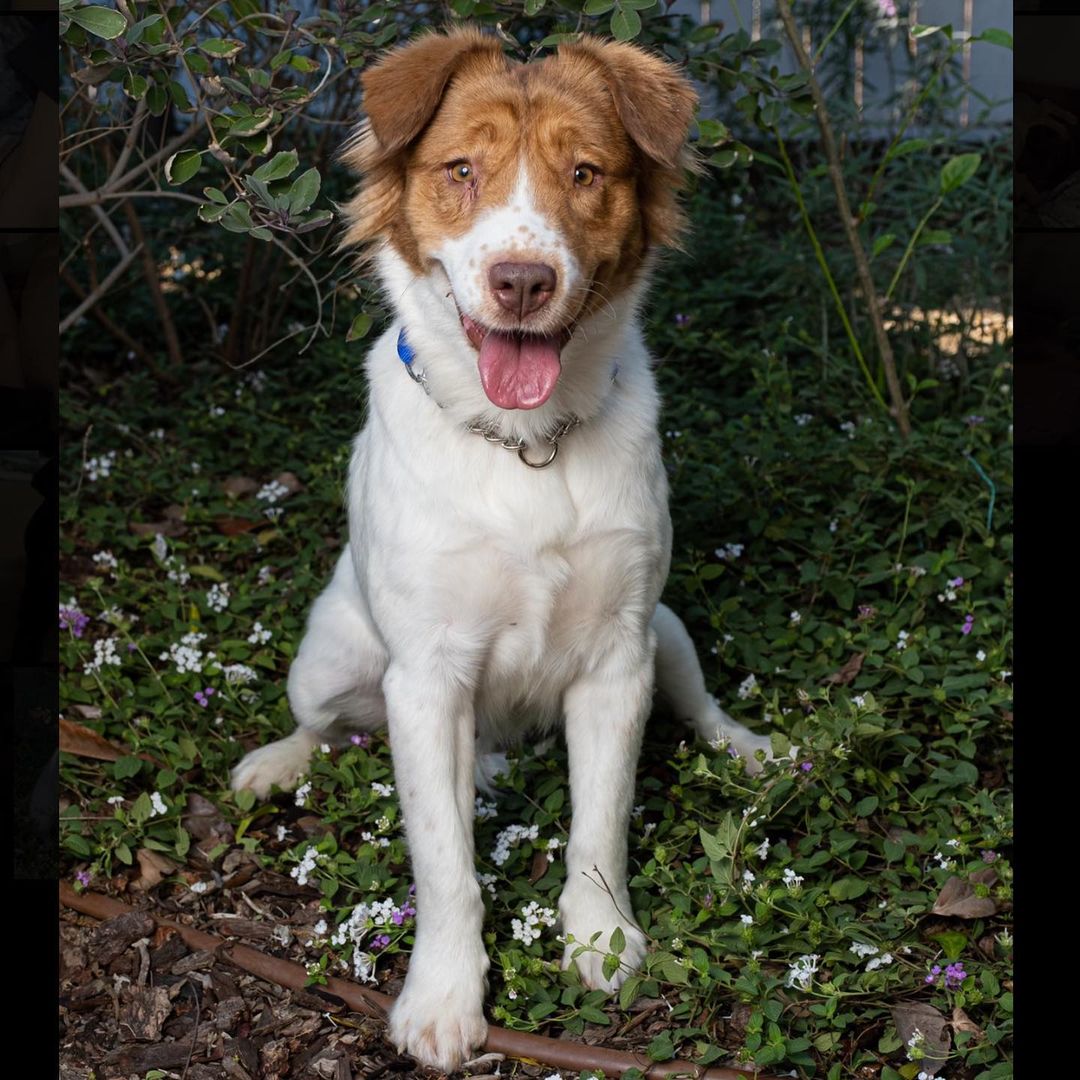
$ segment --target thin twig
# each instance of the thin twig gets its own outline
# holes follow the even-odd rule
[[[100,283],[97,287],[87,294],[84,300],[59,323],[59,334],[63,334],[107,293],[113,284],[125,271],[130,264],[142,250],[143,245],[139,244],[122,257],[120,261]]]
[[[814,103],[829,174],[833,185],[842,226],[854,257],[856,272],[873,328],[892,404],[892,412],[903,437],[910,436],[910,422],[896,370],[891,344],[884,328],[880,305],[867,257],[858,233],[845,188],[840,160],[823,92],[813,72],[813,68],[787,0],[777,0],[777,10],[798,63],[807,76],[808,84]]]

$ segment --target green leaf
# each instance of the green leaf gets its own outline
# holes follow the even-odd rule
[[[669,1061],[675,1056],[675,1048],[670,1033],[663,1032],[651,1041],[646,1051],[650,1059],[654,1061]]]
[[[617,926],[611,934],[610,943],[609,947],[611,952],[617,955],[621,955],[625,947],[625,937],[623,929]]]
[[[977,153],[966,153],[951,158],[942,168],[940,178],[940,189],[942,194],[947,194],[963,185],[972,177],[978,168],[981,161],[981,155]]]
[[[909,32],[911,37],[917,39],[931,35],[938,32],[942,33],[951,40],[953,33],[953,29],[951,24],[941,25],[924,25],[916,24],[910,28]]]
[[[132,853],[128,845],[124,843],[119,843],[115,849],[115,853],[118,859],[123,863],[128,866],[132,865],[133,859]]]
[[[334,216],[332,212],[328,210],[322,210],[307,216],[298,223],[295,223],[297,233],[305,233],[323,227],[331,222]]]
[[[256,799],[255,793],[248,789],[242,789],[234,793],[234,801],[236,805],[241,811],[246,813],[252,809],[255,803]]]
[[[610,29],[613,36],[620,41],[628,41],[633,39],[641,30],[642,25],[640,17],[636,10],[619,7],[611,18]]]
[[[603,1011],[592,1005],[582,1005],[579,1011],[579,1015],[588,1022],[593,1024],[607,1026],[611,1024],[611,1019]]]
[[[636,998],[641,985],[644,980],[642,976],[634,974],[626,979],[619,991],[619,1006],[623,1011],[627,1010]]]
[[[697,125],[699,136],[699,142],[704,145],[713,146],[730,138],[730,132],[726,125],[715,119],[702,118],[697,120]]]
[[[904,140],[889,150],[885,160],[890,161],[896,158],[910,154],[926,148],[930,145],[930,140],[923,138],[913,138],[915,139]]]
[[[582,10],[586,15],[598,15],[603,14],[615,7],[615,0],[587,0]]]
[[[137,757],[131,755],[122,757],[112,764],[113,777],[119,780],[127,779],[138,774],[142,768],[143,762]]]
[[[89,857],[91,853],[91,849],[87,840],[83,837],[77,834],[68,834],[64,840],[64,846],[76,854],[85,857]]]
[[[211,56],[221,59],[230,59],[238,54],[244,46],[241,42],[224,38],[209,38],[198,43],[198,47],[204,52]]]
[[[264,241],[272,241],[273,237],[273,232],[269,228],[262,226],[251,229],[249,235],[254,238]]]
[[[125,18],[118,11],[98,6],[86,6],[67,11],[70,20],[88,32],[98,37],[108,40],[115,39],[125,32],[127,25]]]
[[[642,10],[654,7],[659,0],[619,0],[620,7]]]
[[[292,150],[276,153],[272,159],[259,167],[251,174],[254,178],[267,183],[287,177],[298,167],[299,159],[297,151]]]
[[[1012,50],[1014,46],[1013,35],[1007,31],[999,28],[989,28],[971,39],[973,41],[985,41]]]
[[[890,247],[896,238],[894,233],[887,233],[881,235],[875,239],[872,250],[871,258],[875,258]]]
[[[952,235],[948,230],[942,229],[925,229],[919,238],[919,246],[940,245],[951,243]]]
[[[957,960],[963,953],[968,943],[968,935],[958,931],[944,931],[939,933],[931,934],[930,937],[940,945],[947,960],[951,962]]]
[[[216,203],[223,205],[227,205],[229,201],[228,197],[219,189],[211,187],[205,187],[202,192],[207,198]]]
[[[346,337],[347,342],[363,339],[369,332],[373,323],[372,316],[364,312],[360,312],[353,320]]]
[[[217,582],[221,582],[225,580],[225,576],[218,570],[214,567],[206,564],[191,564],[187,568],[191,575]]]
[[[854,899],[864,894],[871,885],[868,881],[851,876],[847,876],[833,883],[829,889],[829,894],[833,899],[842,900]]]
[[[166,161],[164,169],[166,180],[170,183],[176,185],[182,184],[193,177],[200,167],[202,162],[202,152],[195,150],[184,150],[174,154]]]
[[[164,88],[159,85],[153,84],[148,91],[146,99],[149,112],[154,116],[159,117],[163,114],[168,103],[168,95]]]
[[[856,816],[862,818],[870,816],[877,809],[879,802],[879,797],[873,794],[862,799],[856,804],[854,809]]]
[[[312,206],[320,191],[321,179],[318,169],[310,168],[300,175],[292,184],[287,194],[290,214],[296,215],[303,214]]]
[[[125,77],[122,84],[122,88],[125,94],[134,100],[140,100],[145,96],[149,88],[149,83],[147,79],[141,75],[135,74],[129,72]]]
[[[719,168],[728,168],[735,164],[737,159],[737,155],[735,151],[731,149],[723,149],[714,153],[707,159],[709,163]]]

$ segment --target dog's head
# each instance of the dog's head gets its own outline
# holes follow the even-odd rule
[[[675,198],[692,161],[685,140],[697,97],[689,83],[671,64],[633,46],[591,38],[561,46],[557,54],[525,66],[509,60],[498,41],[471,29],[428,35],[391,53],[362,77],[367,120],[343,157],[364,176],[359,192],[347,206],[346,245],[389,244],[416,276],[433,280],[446,303],[455,306],[462,333],[476,351],[483,388],[490,402],[503,409],[540,407],[550,396],[560,374],[560,353],[576,325],[636,283],[650,247],[675,244],[683,222]]]

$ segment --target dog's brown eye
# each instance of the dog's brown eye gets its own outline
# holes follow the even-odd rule
[[[470,165],[466,162],[458,162],[448,167],[449,177],[454,181],[461,183],[469,181],[473,179],[473,171]]]
[[[582,186],[591,186],[596,178],[597,172],[592,166],[581,164],[575,168],[574,175],[575,184]]]

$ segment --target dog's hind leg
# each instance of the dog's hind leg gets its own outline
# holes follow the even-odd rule
[[[747,771],[753,774],[761,771],[761,765],[754,756],[757,750],[763,750],[767,759],[772,759],[770,739],[755,734],[726,714],[706,690],[703,674],[691,639],[681,620],[665,605],[659,604],[653,617],[652,626],[657,636],[656,669],[656,684],[671,704],[678,719],[687,721],[706,742],[726,738],[730,745],[746,762]]]
[[[331,581],[312,607],[305,634],[289,672],[288,697],[298,727],[292,734],[249,753],[233,771],[231,783],[235,791],[246,788],[265,798],[273,785],[289,791],[306,772],[313,748],[320,743],[344,743],[352,730],[372,730],[385,724],[385,705],[380,683],[386,668],[386,652],[364,608],[355,580],[349,551],[346,546]]]

